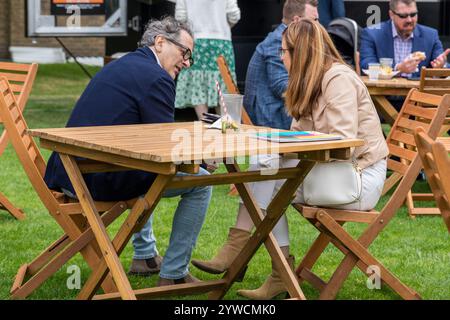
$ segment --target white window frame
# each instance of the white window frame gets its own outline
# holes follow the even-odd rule
[[[119,0],[119,7],[117,11],[112,14],[102,26],[84,26],[78,27],[56,26],[51,26],[56,16],[52,15],[41,15],[41,0],[27,0],[27,33],[28,37],[89,37],[122,36],[127,36],[127,0]],[[120,21],[118,26],[111,26],[118,20]]]

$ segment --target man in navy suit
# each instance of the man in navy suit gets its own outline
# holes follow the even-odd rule
[[[400,71],[402,76],[407,77],[420,77],[420,68],[423,66],[435,68],[441,68],[445,66],[450,49],[448,49],[444,52],[437,30],[418,24],[418,12],[415,0],[391,0],[389,13],[390,19],[378,25],[372,26],[364,29],[361,36],[360,57],[361,69],[367,69],[370,62],[379,62],[379,58],[392,58],[394,61],[394,70]],[[418,51],[425,53],[424,59],[412,56],[410,54]]]
[[[78,101],[67,123],[67,127],[138,124],[143,123],[165,123],[174,121],[175,78],[180,71],[192,65],[193,36],[189,28],[171,17],[159,21],[154,19],[148,25],[137,50],[107,65],[92,79]],[[188,267],[192,252],[204,220],[211,195],[211,187],[196,187],[188,189],[169,190],[162,196],[167,197],[181,196],[173,221],[169,246],[163,260],[158,254],[152,229],[151,217],[142,230],[134,235],[133,242],[135,253],[130,270],[130,274],[147,275],[160,272],[159,285],[199,281],[190,275]],[[154,174],[137,170],[130,171],[85,174],[84,179],[94,199],[100,201],[126,200],[144,195],[149,189],[155,178]],[[45,180],[50,189],[62,191],[69,196],[75,197],[74,190],[58,155],[54,152],[49,160],[45,176]],[[209,174],[206,170],[200,168],[200,175]]]

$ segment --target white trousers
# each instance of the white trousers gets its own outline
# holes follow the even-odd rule
[[[349,204],[338,206],[334,207],[340,209],[366,211],[373,209],[376,205],[381,196],[386,177],[387,163],[384,159],[362,170],[362,190],[360,199],[356,202]],[[269,204],[272,199],[280,189],[285,180],[270,180],[268,181],[256,182],[248,184],[258,205],[261,209],[266,210]],[[299,160],[289,159],[284,159],[277,155],[263,155],[250,159],[250,166],[248,170],[263,170],[263,175],[265,170],[275,170],[279,168],[285,168],[294,167],[298,164]],[[288,222],[285,213],[280,219],[272,231],[280,247],[289,246],[289,241]],[[292,203],[304,203],[303,190],[302,184],[296,192],[295,198]]]

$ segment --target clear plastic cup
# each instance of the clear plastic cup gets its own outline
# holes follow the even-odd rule
[[[381,67],[379,63],[369,63],[368,74],[369,76],[369,80],[374,81],[378,80],[379,75],[381,71]]]
[[[393,59],[391,58],[380,58],[380,64],[381,72],[385,74],[390,74],[392,73]]]
[[[227,110],[227,114],[231,117],[233,122],[239,127],[241,123],[241,119],[243,102],[243,95],[237,94],[223,94],[224,102],[226,106]],[[222,117],[225,115],[222,104],[220,104],[220,112]]]

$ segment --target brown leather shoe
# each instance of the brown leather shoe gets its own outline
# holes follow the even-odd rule
[[[165,286],[177,284],[192,283],[200,282],[202,281],[198,279],[189,273],[183,278],[177,279],[170,279],[162,278],[160,277],[157,284],[158,287],[163,286]]]
[[[162,257],[158,255],[158,256],[152,258],[146,259],[133,259],[131,266],[128,273],[129,275],[146,276],[151,276],[152,274],[159,273],[161,265],[163,259]]]

